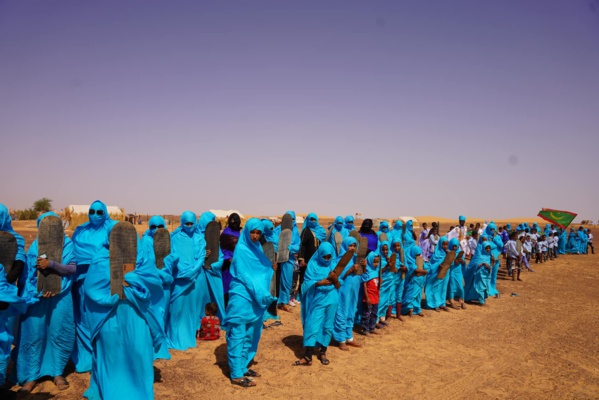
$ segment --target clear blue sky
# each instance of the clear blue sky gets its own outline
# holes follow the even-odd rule
[[[288,209],[330,215],[360,212],[365,216],[432,215],[506,218],[534,216],[543,207],[571,210],[586,218],[599,218],[597,185],[599,130],[599,2],[595,0],[263,1],[12,1],[0,1],[0,141],[3,164],[0,201],[13,209],[29,207],[38,197],[50,197],[58,210],[69,204],[89,204],[96,199],[140,213],[179,213],[186,209],[235,208],[246,214],[278,215]]]

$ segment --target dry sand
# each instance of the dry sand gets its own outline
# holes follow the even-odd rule
[[[312,367],[292,367],[292,363],[301,353],[301,326],[298,306],[290,313],[281,313],[282,326],[267,329],[263,333],[254,369],[262,373],[262,377],[256,379],[258,387],[246,389],[229,384],[225,339],[200,343],[197,348],[183,352],[173,351],[171,361],[155,361],[156,382],[155,391],[156,399],[243,398],[319,398],[516,399],[599,399],[599,293],[599,255],[571,255],[537,266],[533,264],[536,273],[523,273],[523,283],[502,279],[505,275],[504,265],[497,285],[502,294],[500,299],[489,299],[487,307],[470,305],[467,310],[453,310],[447,314],[425,311],[426,318],[412,318],[405,322],[393,321],[380,337],[366,338],[356,336],[366,347],[345,352],[331,346],[328,355],[332,364],[323,367],[316,359]],[[69,365],[68,379],[72,387],[60,393],[51,381],[42,382],[34,389],[30,399],[76,399],[81,397],[89,382],[89,374],[75,374]],[[519,293],[519,297],[510,297],[511,292]]]

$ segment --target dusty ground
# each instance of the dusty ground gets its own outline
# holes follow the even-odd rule
[[[317,361],[310,367],[292,367],[291,363],[301,354],[301,325],[298,307],[280,317],[284,325],[264,330],[254,369],[262,373],[255,388],[243,389],[229,384],[225,340],[200,343],[198,348],[184,352],[172,352],[172,360],[155,362],[156,380],[155,389],[156,399],[205,398],[353,398],[488,399],[599,399],[599,292],[599,255],[581,256],[562,256],[558,259],[538,266],[534,265],[535,273],[523,273],[523,282],[500,279],[497,285],[502,294],[501,299],[490,299],[485,307],[470,305],[467,310],[447,313],[426,312],[426,318],[413,318],[403,323],[394,321],[379,338],[357,339],[366,344],[364,348],[343,352],[336,348],[329,349],[330,366],[323,366]],[[80,399],[89,381],[88,374],[69,373],[70,389],[59,393],[51,381],[43,382],[34,389],[31,399]],[[19,230],[28,236],[27,228]],[[510,297],[514,291],[519,297]]]

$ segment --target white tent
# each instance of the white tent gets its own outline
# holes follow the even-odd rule
[[[226,218],[233,213],[237,213],[240,217],[240,218],[244,218],[244,215],[239,212],[240,211],[234,210],[220,210],[212,209],[208,211],[212,212],[218,218]]]

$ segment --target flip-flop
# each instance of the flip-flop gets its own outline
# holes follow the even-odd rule
[[[233,380],[232,378],[231,382],[232,384],[240,386],[246,388],[251,387],[255,387],[256,385],[257,384],[250,379],[246,377],[243,378],[238,380]]]
[[[282,324],[282,322],[280,321],[276,321],[268,325],[268,327],[272,327],[281,326]]]

